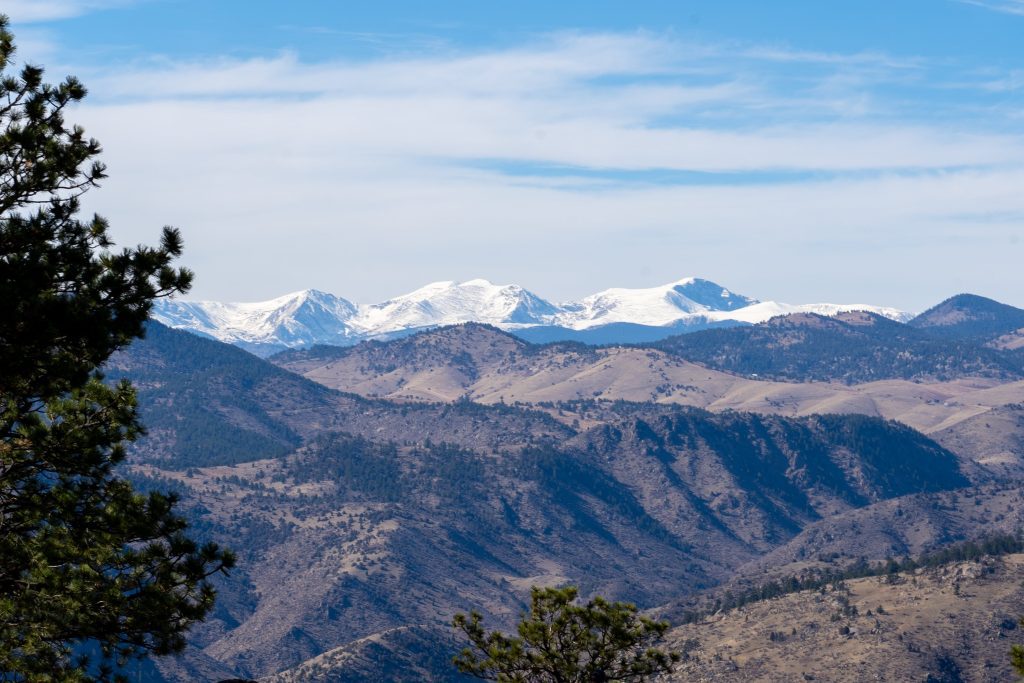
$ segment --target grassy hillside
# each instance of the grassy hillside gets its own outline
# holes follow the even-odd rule
[[[712,616],[697,624],[679,627],[670,632],[669,643],[689,649],[690,657],[668,681],[788,681],[812,680],[842,683],[872,680],[1005,682],[1016,678],[1009,666],[1009,644],[1024,640],[1017,625],[1024,596],[1024,555],[1013,555],[1002,558],[958,563],[882,577],[851,580],[824,589],[793,594]]]

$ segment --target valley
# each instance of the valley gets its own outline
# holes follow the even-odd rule
[[[936,344],[923,331],[868,313],[802,314],[751,326],[705,331],[646,345],[594,347],[569,342],[536,345],[492,326],[470,323],[357,346],[293,349],[264,360],[238,348],[152,323],[147,337],[108,363],[108,377],[133,379],[149,434],[133,451],[129,474],[138,487],[176,490],[188,507],[196,529],[240,551],[239,569],[221,583],[216,615],[193,634],[193,647],[180,659],[157,660],[166,681],[237,676],[284,682],[342,680],[456,680],[447,658],[459,647],[448,624],[454,612],[478,609],[497,626],[514,620],[531,585],[579,584],[583,593],[630,600],[671,620],[708,597],[772,577],[921,553],[997,532],[1015,534],[1024,526],[1024,492],[1021,488],[1024,376],[1014,352],[984,345],[1003,329],[985,327],[985,339]],[[673,632],[673,642],[685,642],[696,627],[714,636],[682,671],[697,677],[723,675],[727,665],[755,680],[787,680],[787,646],[732,636],[729,614]],[[694,351],[723,344],[747,349],[742,373]],[[872,593],[923,624],[934,615],[914,612],[922,598]],[[868,356],[883,376],[868,382],[846,381]],[[943,653],[930,650],[906,671],[938,671]],[[800,381],[792,376],[802,368],[811,376],[828,367],[834,376]],[[774,602],[744,610],[766,610],[765,625],[782,609]],[[825,665],[812,658],[798,664],[809,673]],[[832,638],[830,626],[801,638]],[[857,625],[854,638],[867,643],[868,633]],[[841,340],[845,356],[829,355]],[[1010,600],[1000,587],[991,600]],[[770,371],[751,372],[773,358]]]
[[[1012,366],[1005,371],[996,363],[989,376],[964,376],[936,382],[933,373],[922,377],[881,379],[856,385],[830,381],[801,382],[773,380],[723,372],[686,360],[663,349],[619,347],[598,348],[561,344],[536,347],[494,328],[471,324],[429,332],[388,343],[370,343],[347,349],[322,347],[307,351],[288,351],[272,358],[273,363],[331,388],[371,397],[413,402],[469,400],[486,404],[530,404],[567,423],[586,418],[564,404],[553,410],[545,405],[588,400],[646,402],[697,407],[715,412],[742,411],[791,416],[822,414],[861,414],[899,421],[986,465],[1018,471],[1024,438],[1024,380]]]

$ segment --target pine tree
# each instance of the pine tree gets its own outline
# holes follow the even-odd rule
[[[530,613],[523,616],[517,628],[518,636],[509,636],[497,631],[487,633],[482,626],[480,613],[456,614],[452,625],[464,633],[472,644],[453,659],[460,672],[479,678],[507,683],[595,683],[607,681],[643,681],[657,674],[669,672],[681,657],[678,653],[664,651],[653,646],[666,632],[669,624],[639,616],[634,605],[596,597],[583,605],[574,604],[579,590],[573,586],[562,588],[532,588]]]
[[[215,595],[207,579],[233,565],[232,555],[212,544],[201,546],[187,536],[172,495],[139,495],[115,470],[125,457],[125,446],[142,434],[133,389],[127,382],[107,386],[98,370],[111,354],[142,335],[153,299],[188,290],[192,274],[171,264],[182,252],[179,232],[165,227],[160,245],[114,251],[105,219],[79,220],[79,197],[105,177],[98,143],[64,121],[67,109],[86,95],[85,87],[72,77],[55,86],[43,82],[43,69],[33,65],[11,73],[15,48],[6,17],[0,16],[0,679],[20,681],[119,681],[118,668],[129,658],[180,651],[188,627],[208,614]]]
[[[1020,645],[1012,645],[1010,653],[1011,659],[1011,665],[1018,676],[1024,677],[1024,646]],[[1024,626],[1024,618],[1019,620],[1019,625]]]

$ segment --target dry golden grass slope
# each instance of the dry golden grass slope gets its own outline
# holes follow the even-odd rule
[[[656,350],[623,347],[591,348],[574,345],[533,346],[492,328],[470,325],[443,329],[391,343],[361,345],[338,356],[277,361],[282,366],[329,387],[368,396],[410,401],[453,401],[463,397],[486,404],[559,402],[586,399],[642,401],[688,405],[714,411],[733,410],[796,416],[832,413],[855,413],[897,420],[935,438],[951,449],[979,462],[1018,467],[1022,465],[1020,444],[1024,429],[1013,409],[1024,402],[1024,381],[1003,383],[991,378],[969,378],[939,383],[922,383],[894,379],[855,385],[818,382],[799,383],[761,380],[716,371]],[[993,430],[990,418],[997,420],[1003,429]]]
[[[1003,335],[992,341],[989,345],[995,348],[1006,349],[1010,350],[1024,348],[1024,327],[1013,332]]]
[[[1024,610],[1024,555],[1013,555],[1000,559],[987,559],[901,575],[894,584],[881,577],[846,581],[845,589],[805,592],[755,604],[671,630],[667,642],[676,649],[692,639],[700,643],[692,652],[694,659],[685,663],[666,680],[764,682],[819,681],[859,683],[864,681],[1005,682],[1016,680],[1009,665],[1010,644],[1024,642],[1024,634],[1015,622]],[[844,616],[844,605],[856,606],[856,615]]]

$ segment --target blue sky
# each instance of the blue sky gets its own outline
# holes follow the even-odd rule
[[[646,287],[697,274],[760,299],[878,303],[917,311],[953,293],[970,290],[1024,307],[1024,52],[1024,0],[857,2],[253,2],[174,0],[13,0],[6,3],[24,59],[46,64],[52,76],[75,72],[90,86],[90,98],[73,116],[103,143],[111,177],[87,204],[110,218],[121,242],[151,241],[162,223],[178,225],[186,235],[186,262],[199,273],[194,298],[254,300],[313,286],[362,302],[380,301],[430,281],[479,277],[522,285],[552,300],[569,300],[609,286]]]

